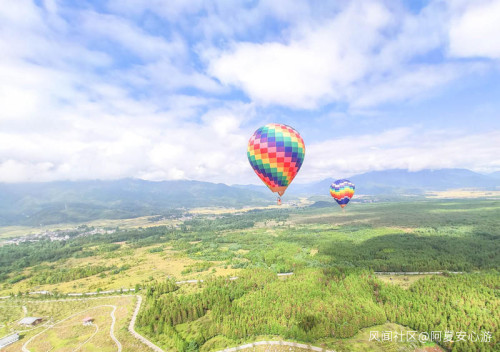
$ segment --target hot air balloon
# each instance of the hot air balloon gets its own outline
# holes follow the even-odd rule
[[[272,123],[259,128],[252,136],[249,140],[247,154],[250,163],[255,172],[259,177],[268,187],[273,192],[277,192],[279,196],[282,196],[287,188],[295,177],[303,163],[305,152],[305,147],[303,139],[298,132],[291,127],[286,125]],[[281,198],[278,196],[278,204],[281,205]]]
[[[343,209],[346,206],[354,194],[355,189],[355,185],[347,179],[340,179],[331,184],[330,189],[330,194]]]

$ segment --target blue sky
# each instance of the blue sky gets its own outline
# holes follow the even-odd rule
[[[284,1],[202,1],[118,0],[81,2],[49,0],[8,0],[0,14],[0,182],[94,179],[142,178],[152,180],[193,179],[232,184],[259,183],[246,158],[246,145],[252,133],[263,124],[274,122],[289,124],[301,133],[306,143],[306,160],[295,182],[309,182],[331,177],[344,177],[373,170],[400,168],[412,170],[458,167],[487,173],[500,170],[500,19],[500,1]]]

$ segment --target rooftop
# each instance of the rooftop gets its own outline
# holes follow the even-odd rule
[[[30,325],[36,322],[37,321],[43,319],[39,317],[25,317],[19,321],[19,324],[26,325]]]

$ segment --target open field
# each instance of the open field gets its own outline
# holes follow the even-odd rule
[[[190,213],[194,214],[213,215],[227,214],[238,213],[243,213],[251,211],[260,210],[267,210],[286,209],[296,207],[298,206],[301,207],[307,206],[313,203],[312,201],[305,197],[300,197],[297,201],[293,200],[289,201],[284,200],[281,206],[276,205],[262,206],[255,206],[239,208],[210,207],[196,208],[190,210]]]
[[[155,216],[143,216],[129,219],[100,219],[78,224],[70,223],[54,224],[35,227],[23,226],[6,226],[0,227],[0,239],[5,239],[24,236],[41,233],[49,231],[64,230],[71,230],[81,226],[100,228],[117,228],[130,229],[142,227],[146,228],[149,227],[167,225],[175,225],[180,223],[180,221],[173,219],[166,219],[152,220]]]
[[[405,327],[397,324],[387,323],[360,330],[362,331],[350,338],[335,341],[331,344],[336,352],[352,351],[366,352],[375,352],[398,351],[405,352],[423,351],[427,348],[433,348],[434,352],[445,351],[434,343],[430,342],[423,343],[418,341],[406,341],[406,335],[412,333]],[[252,347],[241,348],[245,345],[238,346],[240,351],[255,352],[274,351],[281,352],[290,351],[305,352],[313,349],[310,347],[302,347],[294,346],[299,343],[279,340],[272,336],[259,336],[251,343],[260,342],[269,342],[273,344],[257,344]],[[327,349],[324,341],[320,345],[312,347],[332,351],[332,349]],[[266,338],[270,338],[270,340],[262,340]],[[225,349],[224,351],[231,349]]]
[[[445,199],[460,199],[471,198],[469,199],[478,198],[483,198],[500,199],[500,191],[495,191],[467,190],[466,189],[462,190],[438,191],[429,192],[425,195],[430,198]]]
[[[424,351],[424,348],[432,347],[434,352],[445,351],[433,342],[422,343],[418,341],[408,341],[407,337],[411,329],[401,325],[392,323],[386,323],[384,324],[365,328],[351,338],[335,341],[332,343],[333,349],[337,352],[381,352],[394,351],[409,352]]]
[[[432,275],[381,275],[377,278],[383,282],[399,286],[400,287],[406,289],[410,288],[411,285],[417,281],[423,278],[431,276]]]
[[[184,280],[199,279],[210,275],[235,276],[239,270],[226,267],[223,262],[212,261],[208,263],[204,261],[196,260],[167,248],[163,248],[159,251],[151,252],[161,247],[157,245],[138,248],[131,248],[124,243],[121,248],[110,255],[100,255],[83,258],[72,258],[52,264],[42,271],[49,272],[54,269],[97,267],[113,267],[117,269],[108,270],[100,274],[70,281],[51,284],[44,284],[34,283],[29,280],[23,280],[14,284],[7,289],[0,290],[0,296],[21,292],[36,291],[46,291],[63,293],[78,292],[94,292],[98,290],[105,290],[125,288],[134,288],[136,284],[143,285],[156,280],[163,280],[169,277],[174,277]],[[41,271],[32,269],[23,271],[28,276],[35,276]],[[196,264],[200,263],[207,264],[202,266]],[[128,268],[121,272],[120,268]]]
[[[127,332],[127,326],[131,316],[135,301],[135,296],[120,296],[118,297],[106,297],[87,299],[57,300],[28,300],[20,299],[0,301],[0,310],[17,310],[22,306],[26,306],[29,316],[44,317],[42,323],[34,327],[23,328],[17,325],[17,320],[12,317],[2,323],[7,326],[2,330],[2,335],[8,331],[20,330],[21,339],[3,350],[7,351],[20,351],[23,347],[34,352],[51,350],[60,351],[70,351],[78,348],[82,351],[117,351],[117,343],[111,337],[110,331],[114,317],[113,335],[122,347],[122,351],[138,351],[145,350],[144,346]],[[94,318],[94,325],[83,326],[82,319],[88,316]]]

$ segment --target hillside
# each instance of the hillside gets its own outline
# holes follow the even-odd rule
[[[0,184],[0,226],[11,225],[33,225],[75,222],[83,222],[96,219],[116,219],[159,214],[170,214],[173,209],[215,206],[234,207],[275,204],[275,196],[263,185],[229,185],[187,180],[157,182],[134,179],[123,179],[110,181],[95,180],[87,181],[62,181],[43,183]],[[463,188],[486,189],[497,189],[500,184],[498,174],[483,175],[464,169],[444,169],[413,172],[405,170],[394,170],[376,171],[349,177],[356,185],[357,194],[396,196],[403,194],[422,194],[427,191],[436,191]],[[326,179],[319,182],[304,184],[293,183],[286,192],[286,199],[291,200],[298,196],[306,196],[325,195],[334,179]]]
[[[189,208],[207,206],[230,206],[267,205],[274,201],[272,195],[225,185],[196,181],[170,181],[156,182],[134,179],[125,179],[113,181],[79,181],[75,182],[65,181],[41,183],[0,184],[0,225],[33,225],[69,222],[80,222],[102,218],[115,219],[157,214],[162,214],[176,208]]]

